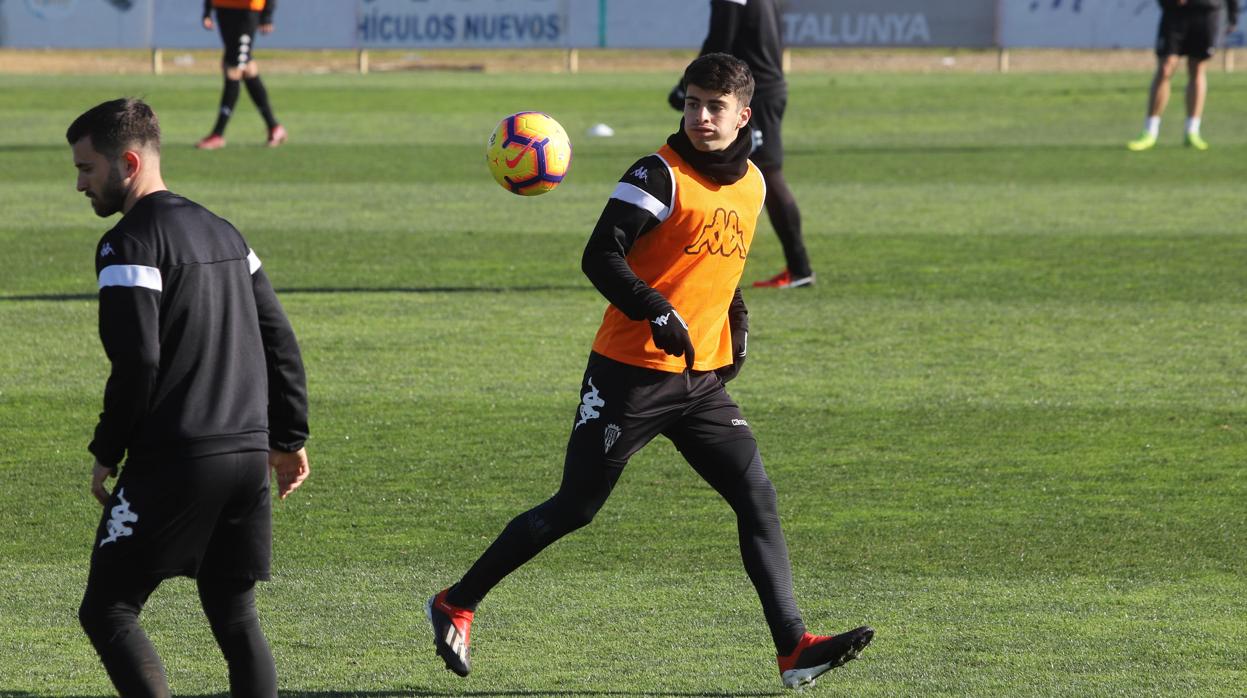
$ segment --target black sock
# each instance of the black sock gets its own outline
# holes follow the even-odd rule
[[[491,589],[504,578],[558,539],[588,524],[605,503],[622,472],[622,468],[602,464],[599,452],[586,454],[569,445],[560,489],[552,498],[513,519],[499,536],[447,595],[447,600],[453,605],[473,610]]]
[[[271,108],[266,89],[258,75],[257,76],[245,78],[244,82],[249,95],[259,110],[267,126],[270,131],[278,125]]]
[[[794,196],[788,186],[781,168],[769,168],[763,171],[767,189],[765,203],[769,218],[780,240],[789,272],[795,279],[812,275],[811,264],[803,242],[801,226],[801,215]]]
[[[766,621],[778,654],[787,655],[793,651],[806,630],[795,601],[787,545],[781,529],[775,490],[766,473],[755,441],[750,438],[723,443],[681,447],[681,452],[690,464],[729,504],[737,515],[739,545],[744,567],[759,596]]]
[[[212,132],[214,135],[223,136],[224,132],[236,105],[239,96],[240,88],[238,80],[231,80],[227,78],[224,84],[217,121]]]
[[[123,696],[142,696],[165,697],[170,694],[163,666],[159,656],[138,622],[138,617],[149,595],[160,583],[159,579],[134,579],[124,584],[118,581],[91,575],[79,611],[80,622],[119,694]]]
[[[200,578],[198,582],[198,590],[204,612],[208,619],[214,636],[228,664],[230,693],[233,698],[277,698],[277,680],[274,660],[269,646],[259,624],[255,603],[254,581],[235,579],[212,579]]]

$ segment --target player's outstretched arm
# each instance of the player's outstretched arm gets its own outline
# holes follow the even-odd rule
[[[283,499],[300,486],[308,476],[311,473],[305,447],[293,452],[288,452],[277,450],[270,450],[268,460],[269,465],[273,470],[277,478],[278,496]]]

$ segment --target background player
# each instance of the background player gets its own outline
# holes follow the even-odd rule
[[[268,128],[267,146],[277,147],[287,140],[287,131],[274,117],[266,89],[259,75],[259,67],[252,55],[256,31],[267,35],[273,31],[272,17],[277,0],[204,0],[202,23],[207,31],[214,27],[212,14],[214,9],[224,45],[223,68],[224,84],[217,121],[210,135],[198,141],[197,148],[207,150],[219,149],[225,146],[224,132],[238,100],[240,80],[244,83],[251,98],[259,110]]]
[[[477,605],[498,582],[559,538],[589,523],[607,499],[630,458],[660,433],[670,439],[697,473],[725,498],[737,515],[740,546],[745,568],[759,595],[777,651],[782,681],[788,687],[807,685],[824,672],[856,657],[874,635],[866,626],[830,638],[807,633],[793,595],[787,548],[780,526],[775,491],[765,471],[753,433],[723,384],[738,372],[746,356],[748,316],[738,286],[765,194],[763,175],[748,159],[753,141],[747,128],[753,81],[745,62],[720,52],[697,58],[685,71],[686,99],[681,127],[658,152],[634,163],[613,191],[581,258],[584,272],[610,303],[592,347],[567,448],[561,485],[554,497],[515,518],[456,585],[437,593],[426,605],[437,650],[449,669],[464,677],[470,672],[470,625]]]
[[[229,667],[232,696],[277,696],[275,666],[255,610],[254,584],[270,575],[271,529],[269,466],[277,473],[279,495],[285,497],[305,480],[309,468],[303,445],[308,435],[305,377],[297,341],[257,257],[233,225],[165,188],[160,169],[160,131],[156,114],[140,100],[120,99],[100,104],[78,117],[66,132],[78,173],[77,185],[100,217],[125,214],[96,246],[100,336],[111,365],[102,412],[89,449],[96,457],[90,490],[105,508],[95,539],[79,620],[122,696],[168,696],[169,690],[161,660],[137,621],[144,604],[163,579],[181,574],[196,578],[202,606]],[[123,457],[127,458],[113,493],[104,489]]]
[[[1143,132],[1140,137],[1128,143],[1128,148],[1133,151],[1148,150],[1156,144],[1162,115],[1170,96],[1170,83],[1181,56],[1186,56],[1189,78],[1186,89],[1186,108],[1185,145],[1204,151],[1209,147],[1200,134],[1200,127],[1207,89],[1206,65],[1215,51],[1218,34],[1218,17],[1223,5],[1227,11],[1226,34],[1232,33],[1236,25],[1239,5],[1237,0],[1159,0],[1162,11],[1156,46],[1157,66],[1149,92],[1148,111]]]
[[[710,27],[699,55],[717,52],[729,53],[744,61],[752,71],[756,84],[750,123],[753,139],[752,160],[762,171],[766,184],[766,207],[769,218],[780,240],[786,263],[785,269],[769,279],[753,282],[755,287],[795,288],[814,284],[815,278],[803,240],[800,210],[783,174],[782,122],[788,95],[782,65],[783,48],[781,14],[778,0],[711,0]],[[672,90],[668,100],[676,110],[684,110],[684,89],[681,83]]]

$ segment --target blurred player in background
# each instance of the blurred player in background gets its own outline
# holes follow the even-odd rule
[[[630,458],[661,433],[672,441],[692,468],[723,497],[736,513],[741,560],[758,594],[776,649],[782,683],[789,687],[808,685],[823,673],[856,657],[872,639],[874,630],[864,626],[833,637],[808,633],[794,599],[787,546],[780,525],[775,489],[765,471],[753,432],[724,385],[740,371],[746,356],[748,315],[738,286],[764,200],[766,186],[759,168],[750,161],[749,104],[754,85],[747,64],[729,55],[715,52],[692,61],[683,77],[686,93],[681,126],[656,153],[639,159],[626,171],[606,204],[582,256],[582,270],[609,302],[591,351],[573,421],[559,490],[549,500],[514,518],[459,582],[431,597],[426,605],[437,651],[449,669],[464,677],[470,672],[470,626],[477,606],[497,583],[555,541],[589,523],[605,503]]]
[[[1149,90],[1148,110],[1144,129],[1140,137],[1127,143],[1131,151],[1144,151],[1156,145],[1162,115],[1169,99],[1171,78],[1176,70],[1181,56],[1186,56],[1189,78],[1186,89],[1186,108],[1185,145],[1200,150],[1206,150],[1209,146],[1199,133],[1207,88],[1206,68],[1208,60],[1214,54],[1220,33],[1218,26],[1220,11],[1224,6],[1227,18],[1225,34],[1233,33],[1236,25],[1239,8],[1239,0],[1158,0],[1162,10],[1156,45],[1157,67]]]
[[[275,665],[255,608],[255,582],[269,578],[271,554],[270,466],[276,474],[278,495],[284,498],[308,477],[308,461],[303,445],[308,436],[306,382],[297,340],[256,255],[232,224],[165,188],[160,169],[160,127],[152,108],[137,99],[119,99],[101,104],[79,116],[66,132],[78,173],[77,184],[99,216],[124,215],[100,240],[95,255],[99,289],[99,335],[111,365],[100,417],[88,450],[95,456],[90,492],[105,507],[95,538],[79,621],[121,696],[169,696],[169,689],[160,658],[137,620],[146,602],[165,578],[182,575],[196,578],[201,605],[228,665],[231,696],[277,697]],[[106,479],[116,476],[123,457],[126,461],[111,494],[105,487]]]
[[[721,52],[736,56],[749,66],[756,82],[750,125],[753,139],[752,161],[762,170],[766,185],[766,207],[769,218],[780,240],[786,263],[785,269],[769,279],[754,282],[754,287],[795,288],[814,284],[815,277],[802,235],[800,210],[783,174],[782,122],[788,95],[782,65],[783,50],[781,13],[778,0],[711,0],[710,28],[699,55]],[[669,95],[669,103],[676,111],[684,108],[684,85],[677,85]]]
[[[233,113],[239,96],[240,80],[244,85],[267,125],[267,145],[275,148],[287,140],[287,131],[274,117],[266,88],[260,78],[258,65],[252,56],[256,31],[267,35],[273,31],[273,16],[276,0],[204,0],[202,23],[206,31],[214,28],[213,11],[224,43],[223,69],[224,86],[217,120],[211,134],[197,142],[197,148],[205,150],[219,149],[226,145],[224,132]]]

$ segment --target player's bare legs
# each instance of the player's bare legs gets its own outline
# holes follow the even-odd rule
[[[1171,80],[1180,60],[1180,55],[1158,56],[1157,65],[1149,91],[1147,117],[1144,131],[1139,138],[1128,143],[1128,149],[1138,151],[1145,150],[1154,146],[1158,135],[1160,120],[1169,99],[1171,87]]]
[[[1200,134],[1200,125],[1206,97],[1207,87],[1207,59],[1198,59],[1193,56],[1188,58],[1188,74],[1189,78],[1186,90],[1186,98],[1187,118],[1185,136],[1185,144],[1198,150],[1206,150],[1209,146],[1202,138]]]

